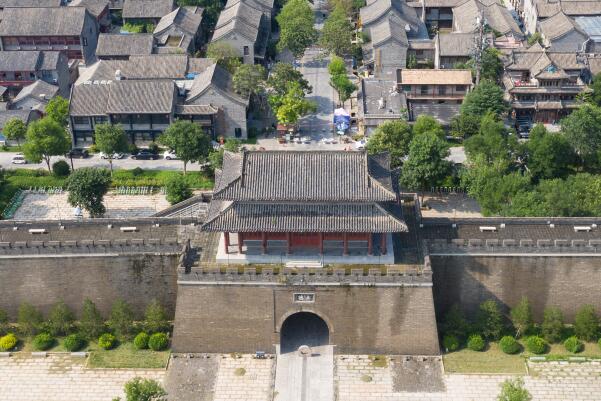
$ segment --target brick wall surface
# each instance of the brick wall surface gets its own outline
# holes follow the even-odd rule
[[[343,286],[337,287],[248,285],[224,284],[209,285],[205,284],[179,285],[173,346],[174,352],[253,352],[257,350],[274,351],[273,345],[279,343],[279,329],[286,317],[296,312],[305,311],[316,313],[324,319],[330,328],[330,343],[336,345],[336,353],[394,354],[437,354],[439,350],[431,287],[367,287]],[[293,303],[294,292],[306,292],[315,293],[315,303]]]
[[[29,302],[47,313],[55,302],[62,300],[75,311],[79,312],[85,297],[94,301],[103,315],[107,316],[114,300],[120,298],[130,303],[137,313],[142,313],[147,304],[155,297],[173,314],[177,289],[176,280],[177,255],[150,255],[145,255],[65,257],[58,258],[44,257],[0,258],[0,307],[6,310],[12,318],[16,318],[18,307],[23,302]]]
[[[433,274],[435,306],[439,319],[452,304],[458,303],[469,313],[475,312],[479,304],[486,299],[495,299],[508,309],[513,306],[524,296],[529,298],[536,320],[541,321],[545,307],[554,306],[561,308],[567,321],[572,321],[576,311],[584,304],[592,304],[599,312],[601,308],[601,259],[597,257],[553,257],[537,256],[533,257],[503,256],[431,256]]]

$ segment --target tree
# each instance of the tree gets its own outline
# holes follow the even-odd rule
[[[601,145],[601,107],[589,104],[585,104],[561,120],[561,130],[572,147],[581,160],[582,165],[596,155]]]
[[[466,319],[459,305],[455,304],[451,306],[451,307],[447,313],[446,313],[444,321],[442,325],[443,333],[446,335],[451,335],[456,337],[459,339],[465,339],[469,328],[469,324]]]
[[[169,324],[166,312],[162,305],[154,298],[147,307],[145,311],[145,328],[149,333],[153,333],[165,331],[169,330]]]
[[[17,143],[19,147],[22,141],[25,137],[27,131],[27,127],[25,123],[20,119],[15,117],[8,120],[5,124],[2,131],[5,137],[9,140],[18,142]]]
[[[433,117],[429,115],[420,115],[416,120],[413,126],[413,135],[417,136],[427,132],[431,132],[443,140],[445,137],[445,132],[441,124]]]
[[[481,74],[481,79],[489,80],[493,82],[498,82],[504,69],[503,64],[500,58],[501,54],[499,50],[493,47],[489,47],[482,53]]]
[[[346,75],[347,71],[346,70],[346,65],[344,61],[341,57],[337,56],[332,56],[329,64],[328,65],[328,71],[330,75],[331,76],[342,75]]]
[[[280,37],[277,46],[278,50],[281,51],[288,49],[296,58],[300,57],[304,53],[305,49],[316,41],[318,34],[314,27],[315,20],[313,11],[306,0],[288,0],[276,18],[280,28]]]
[[[544,310],[544,316],[542,326],[542,334],[546,341],[552,343],[556,343],[561,341],[564,329],[564,325],[563,314],[559,308],[555,307],[550,307]]]
[[[223,146],[219,150],[211,152],[208,157],[210,163],[213,169],[222,169],[224,151],[228,151],[236,153],[240,151],[241,143],[240,141],[234,138],[227,138]]]
[[[199,125],[187,120],[177,120],[169,126],[159,138],[159,142],[173,150],[179,159],[183,161],[184,165],[184,175],[186,174],[187,168],[187,164],[194,161],[201,162],[205,161],[211,148],[211,141],[209,136],[205,134]]]
[[[276,117],[278,121],[283,124],[296,124],[300,117],[308,113],[316,110],[316,104],[306,99],[303,91],[299,84],[293,81],[290,85],[287,93],[282,97],[281,104],[276,111]]]
[[[574,322],[574,332],[578,338],[587,341],[593,341],[597,339],[599,327],[599,321],[594,308],[592,305],[585,305],[577,311]]]
[[[503,318],[498,305],[494,300],[486,300],[480,306],[477,315],[477,326],[485,338],[491,340],[496,340],[500,338],[503,328]]]
[[[43,321],[43,317],[41,313],[32,304],[25,302],[19,306],[17,320],[19,327],[21,332],[27,335],[34,335],[39,329]]]
[[[103,204],[103,197],[108,190],[111,182],[110,173],[105,169],[86,167],[75,170],[67,180],[68,201],[72,207],[80,207],[89,212],[92,217],[101,217],[105,212],[105,208]]]
[[[113,157],[115,153],[124,153],[128,151],[129,146],[127,137],[121,125],[113,125],[106,123],[102,124],[96,125],[95,130],[95,138],[96,148],[103,153],[109,161],[111,176],[113,172]]]
[[[74,314],[66,304],[62,300],[53,307],[49,314],[48,318],[48,322],[47,326],[50,334],[54,336],[65,335],[70,331],[73,325],[74,321]]]
[[[302,91],[306,94],[312,93],[312,88],[304,77],[301,72],[297,70],[290,64],[279,62],[274,65],[271,71],[267,82],[270,92],[282,96],[286,94],[291,83],[294,82],[298,83]]]
[[[346,12],[341,6],[336,6],[324,23],[320,40],[320,45],[331,53],[341,56],[351,54],[353,49],[352,38],[354,29],[349,20]]]
[[[47,165],[48,171],[51,172],[51,168],[50,161],[52,156],[63,155],[69,151],[71,143],[64,128],[54,120],[48,117],[30,123],[26,135],[26,142],[23,147],[23,151],[26,159],[38,163],[44,160]]]
[[[184,176],[178,175],[174,175],[169,178],[166,183],[166,198],[172,205],[184,201],[192,196],[192,192]]]
[[[3,309],[0,308],[0,337],[6,335],[8,331],[10,326],[7,312]]]
[[[252,96],[250,95],[258,96],[262,94],[264,90],[266,77],[266,72],[264,66],[259,65],[242,64],[235,72],[232,79],[234,90],[238,93],[245,97]]]
[[[54,96],[48,103],[45,109],[46,115],[51,119],[55,121],[63,127],[67,127],[69,120],[69,101],[61,96]]]
[[[516,330],[516,338],[521,336],[526,333],[531,329],[533,325],[533,321],[532,310],[529,302],[527,297],[522,297],[519,303],[511,310],[510,314],[513,325]]]
[[[530,394],[524,387],[524,382],[522,378],[509,379],[505,380],[501,385],[501,392],[497,398],[498,401],[529,401],[533,399]]]
[[[349,99],[353,92],[357,90],[357,86],[353,84],[350,80],[347,75],[336,75],[331,77],[330,81],[330,85],[335,89],[338,94],[339,101],[342,103]]]
[[[464,113],[460,113],[451,119],[450,129],[450,133],[452,137],[458,138],[462,138],[466,139],[478,133],[480,128],[480,124],[481,116]]]
[[[378,126],[371,135],[367,143],[366,147],[369,154],[375,154],[385,152],[389,152],[391,161],[391,167],[395,168],[400,166],[404,157],[409,153],[409,145],[413,137],[412,131],[410,125],[404,121],[399,120],[397,121],[388,121]]]
[[[514,137],[510,138],[503,122],[499,120],[495,114],[491,113],[487,113],[480,122],[480,127],[478,135],[473,135],[464,142],[465,150],[469,158],[473,159],[478,155],[483,155],[488,162],[496,159],[513,160],[514,156],[513,154],[517,146]]]
[[[126,401],[165,401],[167,400],[165,391],[157,381],[150,379],[143,379],[139,377],[135,377],[135,378],[127,382],[124,387],[126,397]],[[120,398],[117,398],[112,401],[120,401]]]
[[[507,111],[507,106],[504,100],[504,92],[498,85],[488,80],[482,80],[471,92],[466,95],[461,107],[461,112],[478,116],[482,116],[490,112],[499,115]]]
[[[127,338],[131,334],[133,327],[133,320],[134,316],[132,311],[130,307],[124,300],[119,299],[114,302],[112,307],[111,312],[110,318],[108,322],[109,327],[113,330],[116,335],[121,338]]]
[[[422,190],[422,202],[423,200],[423,192],[438,184],[449,174],[451,165],[446,159],[450,153],[445,142],[432,132],[426,132],[424,134],[414,137],[409,146],[408,160],[404,163],[401,178],[401,183],[411,190]]]
[[[549,133],[542,124],[537,124],[530,132],[529,139],[526,145],[528,154],[527,161],[527,165],[533,177],[537,180],[544,179],[561,178],[567,176],[570,171],[570,166],[576,162],[576,157],[570,144],[564,135],[557,133]]]
[[[79,321],[79,331],[86,339],[90,340],[97,339],[105,330],[105,326],[104,321],[94,302],[87,298],[84,301],[80,320]]]
[[[207,52],[207,57],[212,59],[221,67],[227,70],[230,74],[234,74],[236,70],[240,67],[242,63],[240,59],[241,57],[239,51],[230,44],[225,42],[213,42],[208,45]]]
[[[594,104],[598,106],[601,106],[601,72],[594,76],[592,83],[591,83],[590,87],[592,91],[591,99]]]
[[[530,36],[527,41],[528,45],[531,46],[537,43],[541,44],[542,46],[542,37],[540,33],[538,32],[536,32]]]

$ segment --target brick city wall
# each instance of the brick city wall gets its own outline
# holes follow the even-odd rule
[[[336,344],[336,353],[391,354],[438,354],[439,350],[431,286],[411,286],[299,285],[292,286],[255,283],[220,283],[190,282],[179,285],[173,346],[174,352],[254,352],[258,350],[274,352],[274,344],[279,343],[279,330],[286,317],[296,312],[305,311],[314,312],[324,319],[330,328],[330,344]],[[293,293],[315,293],[314,303],[294,303]]]
[[[571,321],[578,308],[585,304],[593,304],[597,310],[601,312],[601,258],[592,256],[523,256],[519,255],[505,256],[478,256],[472,255],[454,256],[438,256],[430,255],[433,271],[434,297],[438,319],[442,317],[448,308],[456,302],[467,312],[473,314],[481,302],[487,299],[495,299],[508,308],[514,306],[523,296],[527,296],[532,306],[536,319],[540,322],[545,307],[556,306],[562,309],[567,321]]]
[[[154,298],[160,301],[173,316],[177,289],[177,274],[176,270],[179,254],[173,254],[144,254],[115,256],[114,254],[100,255],[76,255],[55,257],[35,256],[0,257],[0,308],[5,309],[12,319],[16,318],[18,307],[23,302],[28,302],[47,313],[55,302],[62,300],[75,311],[79,312],[85,298],[90,298],[106,317],[114,300],[120,298],[130,303],[137,313],[142,313],[148,303]]]

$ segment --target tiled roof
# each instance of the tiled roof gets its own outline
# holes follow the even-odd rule
[[[228,8],[240,2],[243,2],[249,6],[261,11],[265,14],[271,14],[273,10],[274,6],[274,0],[228,0],[226,4],[225,8]]]
[[[206,115],[217,114],[219,110],[215,107],[209,104],[207,105],[177,105],[176,108],[175,114],[180,115]]]
[[[69,36],[78,36],[82,33],[84,26],[85,16],[90,13],[83,7],[51,7],[49,8],[7,8],[3,10],[2,20],[0,23],[0,36],[58,36],[62,35]]]
[[[407,34],[403,26],[394,22],[394,21],[390,19],[386,19],[381,22],[377,24],[372,26],[369,31],[372,45],[375,47],[391,39],[403,45],[408,46]]]
[[[161,18],[154,31],[155,35],[159,34],[173,26],[190,35],[194,36],[199,31],[203,15],[203,9],[195,7],[180,7]]]
[[[359,109],[360,115],[364,120],[364,124],[371,126],[378,123],[375,121],[370,121],[368,125],[365,120],[381,119],[386,120],[393,119],[397,119],[401,117],[400,110],[407,107],[405,95],[396,91],[396,82],[391,80],[362,79],[359,94]],[[381,98],[384,102],[379,102]]]
[[[11,7],[60,7],[62,3],[62,0],[0,0],[0,8]]]
[[[108,98],[112,84],[97,85],[87,84],[83,84],[81,85],[74,85],[72,89],[70,103],[70,110],[69,114],[72,116],[99,116],[106,115]]]
[[[492,29],[504,35],[512,34],[515,37],[522,38],[523,34],[518,25],[508,10],[502,5],[495,1],[468,0],[464,3],[454,8],[453,9],[453,24],[457,31],[465,33],[470,32],[474,32],[477,28],[477,18],[481,12],[488,24]]]
[[[120,70],[122,76],[126,79],[185,79],[187,74],[190,72],[188,68],[188,55],[156,55],[152,54],[150,55],[134,55],[130,56],[129,60],[101,60],[89,67],[81,73],[78,82],[90,80],[115,80],[115,71]]]
[[[10,119],[17,118],[27,124],[29,121],[29,117],[32,112],[31,110],[0,110],[0,127],[4,127],[4,126]]]
[[[472,85],[472,80],[471,71],[466,69],[435,69],[431,70],[427,69],[399,69],[398,74],[400,79],[398,80],[400,84],[413,85],[466,85]]]
[[[108,10],[109,0],[74,0],[67,5],[71,6],[81,6],[86,8],[93,16],[97,17],[101,15],[103,11]]]
[[[367,26],[383,16],[391,12],[405,23],[410,24],[412,29],[415,31],[419,31],[422,24],[421,20],[419,19],[415,10],[403,1],[399,0],[377,0],[368,4],[360,9],[360,16],[362,25]]]
[[[0,53],[0,71],[30,71],[51,70],[55,70],[59,64],[60,52],[48,51],[4,51]]]
[[[443,125],[447,126],[450,124],[453,117],[459,114],[461,105],[460,104],[444,103],[439,104],[435,103],[411,103],[412,115],[415,118],[420,115],[430,115]]]
[[[595,16],[601,14],[601,1],[590,0],[586,1],[561,1],[561,8],[564,13],[571,16]]]
[[[475,48],[475,33],[450,33],[448,34],[439,34],[438,38],[439,42],[440,56],[445,56],[449,57],[454,56],[471,56]]]
[[[175,0],[125,0],[122,14],[123,18],[130,19],[157,18],[161,18],[171,12],[175,7]]]
[[[259,29],[261,25],[262,12],[242,2],[238,2],[230,7],[222,10],[216,25],[212,40],[215,41],[232,32],[236,32],[254,42],[258,38]]]
[[[102,33],[99,35],[96,53],[97,56],[118,56],[141,55],[148,55],[152,54],[154,38],[152,34],[114,34]]]
[[[574,20],[563,13],[559,12],[553,16],[540,22],[539,25],[539,29],[541,33],[547,40],[551,41],[559,38],[570,32],[575,31],[579,32],[584,35],[587,34],[578,27]]]
[[[191,101],[203,93],[209,86],[214,85],[241,103],[248,104],[248,98],[243,98],[235,92],[232,86],[232,76],[227,71],[216,64],[213,63],[195,77],[192,85],[186,99],[187,102]]]
[[[206,231],[249,232],[372,232],[378,233],[389,232],[407,232],[407,226],[402,220],[392,215],[377,203],[346,204],[332,203],[324,204],[270,203],[228,202],[224,209],[219,211],[214,215],[210,214],[208,220],[201,228]]]
[[[311,201],[315,202],[326,201],[342,202],[355,201],[394,201],[396,196],[390,184],[382,170],[389,170],[388,166],[382,167],[383,160],[371,158],[364,152],[330,151],[321,152],[291,151],[251,151],[242,153],[239,163],[235,158],[224,158],[223,169],[227,178],[228,185],[219,184],[214,191],[214,199],[221,200],[252,201]]]
[[[52,85],[44,81],[40,80],[36,80],[35,82],[23,88],[19,93],[13,100],[13,103],[17,103],[22,100],[28,97],[32,97],[39,101],[46,103],[53,97],[57,94],[59,90],[59,86]]]
[[[451,8],[456,6],[460,4],[466,0],[422,0],[426,2],[425,3],[425,7],[430,8]],[[407,1],[407,4],[412,7],[419,9],[421,9],[422,5],[422,1],[418,0],[416,1]]]

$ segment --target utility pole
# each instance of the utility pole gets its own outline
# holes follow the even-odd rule
[[[485,49],[486,45],[484,38],[484,30],[486,23],[486,21],[481,11],[476,19],[478,35],[475,39],[475,52],[474,56],[476,72],[476,85],[478,85],[480,81],[481,70],[482,62],[482,56]]]

